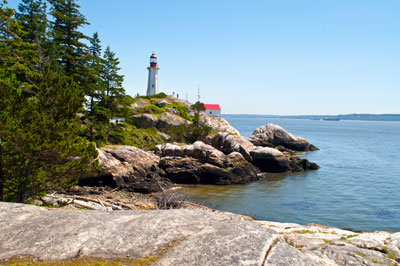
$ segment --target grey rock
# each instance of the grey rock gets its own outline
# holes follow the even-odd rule
[[[98,149],[99,155],[99,163],[101,167],[101,171],[96,177],[86,177],[79,180],[80,185],[100,186],[107,185],[111,187],[117,187],[137,192],[146,193],[161,191],[171,186],[170,182],[166,179],[160,177],[160,170],[158,166],[160,158],[151,152],[145,151],[132,146],[122,145],[111,145]]]
[[[252,135],[248,140],[257,146],[262,146],[271,147],[271,145],[276,146],[281,145],[289,149],[297,151],[307,151],[319,149],[314,146],[308,143],[305,139],[301,137],[297,137],[288,132],[288,131],[277,125],[271,123],[260,127],[254,130]]]
[[[139,100],[137,101],[130,106],[131,109],[134,110],[144,107],[148,105],[148,102],[147,102],[143,100]]]
[[[141,211],[85,211],[54,209],[47,209],[37,206],[0,202],[0,263],[9,258],[23,256],[28,256],[42,260],[56,260],[80,257],[96,257],[105,259],[120,258],[136,259],[153,256],[158,258],[154,265],[170,266],[175,265],[189,266],[216,265],[220,266],[277,265],[285,266],[300,265],[400,265],[396,260],[397,255],[389,256],[378,249],[383,247],[370,245],[374,240],[377,245],[396,246],[399,233],[379,232],[363,232],[355,234],[351,231],[314,224],[304,225],[263,221],[251,221],[243,216],[219,211],[187,209]],[[356,238],[360,241],[367,241],[365,245],[351,243],[351,238]],[[169,247],[168,251],[164,255],[162,251]]]
[[[139,128],[147,128],[154,127],[162,131],[165,127],[169,126],[176,127],[186,124],[190,124],[191,122],[187,120],[186,120],[178,115],[170,112],[166,112],[158,116],[150,114],[140,114],[132,116],[132,120],[133,124]]]
[[[170,102],[166,100],[161,100],[157,102],[156,105],[161,108],[165,106],[166,105],[170,104]]]
[[[191,145],[186,145],[180,146],[168,143],[163,145],[157,145],[156,150],[157,154],[161,156],[186,157],[191,157],[199,160],[204,163],[210,163],[222,167],[224,166],[224,161],[226,161],[226,157],[224,153],[216,149],[215,148],[200,141],[197,141]]]
[[[250,153],[253,159],[253,164],[260,168],[261,171],[266,172],[287,172],[292,170],[290,165],[289,158],[287,157],[281,152],[273,148],[256,146]]]
[[[18,256],[29,256],[44,260],[56,260],[77,257],[124,258],[135,259],[158,255],[162,249],[168,247],[171,243],[175,243],[174,247],[158,261],[156,265],[238,265],[261,265],[265,253],[274,237],[274,231],[263,228],[252,222],[243,220],[236,215],[189,209],[146,211],[117,211],[113,212],[95,211],[48,210],[42,208],[10,203],[0,203],[0,260]]]
[[[190,157],[162,157],[159,166],[163,170],[165,177],[175,183],[184,184],[213,184],[220,185],[241,184],[245,184],[259,179],[258,175],[259,169],[246,161],[238,153],[227,156],[226,167],[221,167],[208,163],[202,163],[197,159]]]
[[[165,173],[165,177],[176,183],[187,184],[216,184],[220,185],[237,184],[244,184],[258,180],[259,169],[244,159],[244,158],[239,152],[233,152],[227,155],[210,145],[198,141],[193,144],[180,146],[171,144],[157,145],[156,152],[159,156],[163,157],[160,162],[160,166]]]
[[[219,132],[214,137],[206,139],[211,145],[227,154],[233,152],[238,152],[248,161],[252,163],[264,172],[301,172],[307,170],[315,170],[320,167],[314,163],[312,163],[305,159],[301,159],[295,155],[292,155],[288,153],[283,153],[276,149],[270,147],[256,146],[245,137],[229,134],[225,132]]]
[[[214,131],[219,132],[226,132],[230,134],[239,135],[240,135],[239,131],[233,127],[224,119],[220,117],[215,117],[207,114],[201,111],[200,116],[200,123],[211,127]]]
[[[145,128],[156,127],[159,121],[157,117],[153,115],[149,114],[139,114],[131,117],[133,124],[139,128]]]
[[[213,137],[209,140],[207,141],[209,141],[211,145],[227,154],[234,152],[238,152],[247,160],[251,162],[252,158],[250,154],[251,152],[255,147],[255,145],[248,141],[247,138],[237,135],[233,135],[226,132],[219,132]]]
[[[328,263],[322,259],[316,259],[311,256],[307,255],[307,253],[299,251],[298,249],[288,245],[285,241],[279,238],[274,244],[269,252],[265,262],[263,266],[276,266],[280,265],[285,266],[285,265],[308,266],[323,266],[334,265]]]

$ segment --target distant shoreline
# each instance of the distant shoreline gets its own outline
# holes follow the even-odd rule
[[[400,114],[356,114],[334,115],[291,115],[287,116],[283,115],[270,115],[248,114],[223,114],[223,117],[242,117],[244,118],[249,117],[272,118],[300,119],[317,120],[321,120],[325,118],[332,119],[346,120],[361,121],[385,121],[400,122]]]

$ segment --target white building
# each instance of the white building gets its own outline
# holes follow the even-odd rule
[[[149,70],[148,80],[147,93],[145,94],[149,95],[147,96],[157,94],[159,93],[158,84],[158,72],[159,68],[157,64],[157,56],[153,53],[150,58],[150,67],[146,68]]]
[[[109,122],[115,124],[122,124],[124,120],[124,118],[120,117],[113,117],[109,119]]]
[[[205,109],[205,113],[212,115],[216,117],[220,117],[221,115],[221,109],[219,105],[220,104],[204,104]]]

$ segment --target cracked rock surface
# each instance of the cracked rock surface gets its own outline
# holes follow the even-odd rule
[[[360,233],[317,225],[300,226],[302,225],[261,221],[252,221],[236,214],[207,210],[185,209],[141,211],[99,211],[50,209],[29,205],[0,202],[0,263],[6,259],[21,256],[28,256],[43,260],[56,260],[80,257],[121,258],[140,258],[159,255],[161,250],[168,246],[172,248],[158,257],[154,265],[188,265],[248,266],[279,265],[400,265],[395,261],[399,254],[400,233],[376,232]]]

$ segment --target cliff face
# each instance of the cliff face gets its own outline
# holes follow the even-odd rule
[[[6,259],[24,256],[32,259],[51,260],[97,258],[101,261],[119,259],[130,265],[140,265],[141,261],[150,261],[156,265],[168,266],[179,265],[186,266],[206,265],[211,266],[280,265],[285,266],[302,265],[306,266],[335,265],[399,265],[400,243],[400,233],[376,232],[363,232],[359,233],[318,225],[303,225],[260,221],[252,221],[248,218],[230,213],[206,210],[186,209],[142,211],[96,211],[50,210],[37,206],[0,202],[0,263],[7,265]]]

